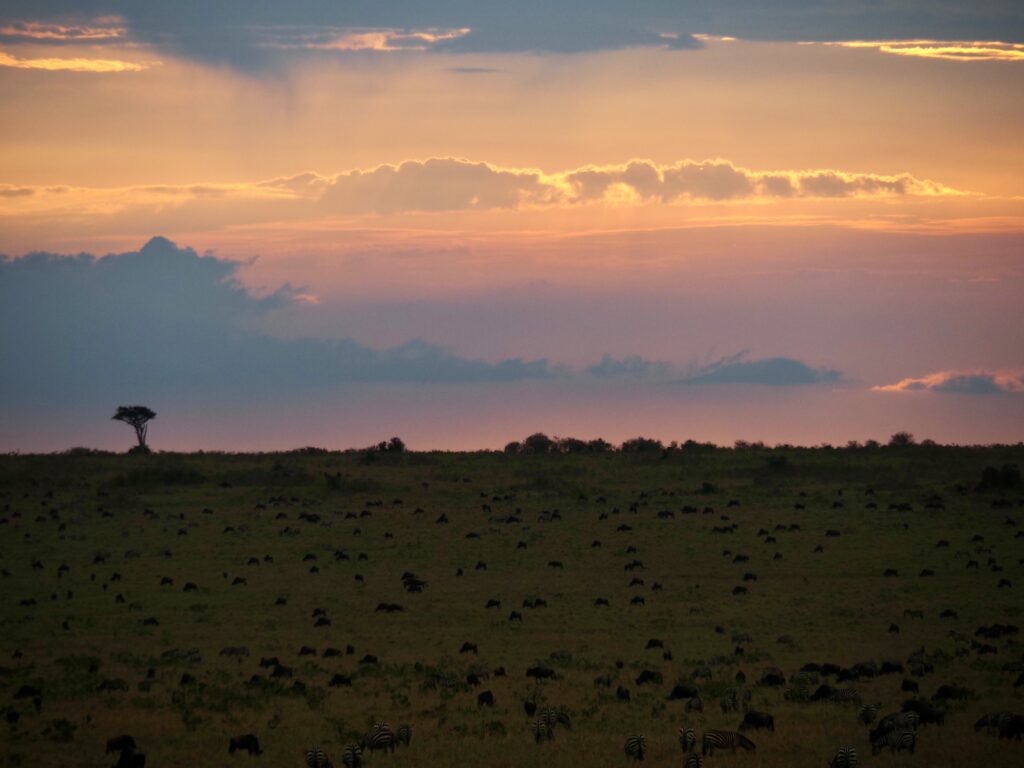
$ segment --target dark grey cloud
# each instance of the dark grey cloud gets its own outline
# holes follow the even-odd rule
[[[672,369],[669,363],[661,361],[648,360],[640,356],[629,356],[618,358],[605,354],[599,362],[587,367],[584,371],[590,375],[602,378],[642,378],[646,379],[663,378],[670,375]]]
[[[0,396],[9,404],[56,401],[107,394],[116,399],[198,394],[294,393],[352,382],[491,382],[552,377],[556,370],[544,360],[509,359],[494,363],[465,358],[419,339],[388,349],[372,349],[348,338],[284,340],[254,330],[266,313],[294,305],[303,295],[287,285],[266,296],[254,296],[236,280],[239,264],[178,247],[164,238],[153,238],[140,251],[97,257],[86,254],[71,257],[40,253],[0,261]]]
[[[699,368],[687,375],[680,382],[689,385],[734,384],[749,384],[781,387],[840,383],[843,377],[840,371],[823,367],[815,368],[799,360],[785,357],[774,357],[759,359],[747,359],[747,353],[740,353]]]
[[[291,53],[267,45],[284,34],[300,41],[309,36],[322,38],[333,30],[396,30],[403,34],[421,30],[470,29],[466,34],[431,45],[430,50],[457,52],[543,52],[572,53],[640,46],[693,49],[702,43],[691,35],[703,33],[766,40],[829,41],[859,39],[906,39],[921,38],[1023,41],[1024,15],[1014,0],[975,0],[969,3],[940,0],[780,0],[650,0],[630,4],[615,0],[521,0],[515,3],[500,0],[347,0],[292,0],[286,3],[256,3],[246,0],[7,0],[0,14],[5,22],[31,20],[56,21],[88,27],[92,18],[115,15],[123,17],[132,38],[178,54],[245,67],[267,66]]]

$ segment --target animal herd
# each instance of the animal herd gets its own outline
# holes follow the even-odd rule
[[[1021,571],[1022,540],[1011,505],[935,527],[948,514],[931,493],[902,495],[861,486],[771,489],[732,483],[726,492],[710,481],[655,485],[627,463],[616,481],[588,478],[601,493],[493,469],[487,488],[463,475],[441,478],[410,463],[348,470],[336,482],[359,490],[340,494],[308,472],[287,493],[287,470],[271,495],[257,484],[241,494],[227,478],[194,490],[148,486],[136,493],[114,483],[25,481],[0,486],[5,625],[12,631],[0,647],[15,663],[0,670],[7,723],[21,744],[73,710],[56,674],[45,672],[69,651],[48,652],[30,642],[35,633],[61,643],[95,645],[106,631],[126,641],[116,654],[100,652],[81,676],[108,705],[97,717],[128,711],[135,701],[170,708],[193,729],[213,728],[209,690],[234,690],[268,721],[226,704],[240,728],[219,730],[218,742],[232,760],[302,754],[308,768],[360,767],[378,753],[416,755],[451,741],[453,728],[479,721],[479,739],[501,734],[542,762],[564,758],[559,746],[598,734],[619,740],[616,760],[663,761],[673,720],[685,768],[709,764],[723,751],[788,765],[780,744],[801,740],[805,723],[834,717],[845,726],[815,748],[817,765],[849,768],[883,753],[914,755],[933,748],[932,729],[943,728],[991,753],[1010,755],[1024,736],[1024,717],[1010,710],[1024,683],[1024,667],[1013,610],[1013,576]],[[173,748],[134,728],[105,744],[116,768],[142,768]],[[324,734],[290,732],[288,702],[300,702],[327,723],[340,706],[348,719]],[[355,725],[364,696],[380,711],[379,691],[388,691],[405,722],[395,727],[380,719],[360,733]],[[864,586],[867,605],[830,598],[814,584],[843,586],[852,573]],[[800,622],[810,620],[865,641],[865,650],[823,641]],[[800,620],[786,616],[790,591],[813,607],[796,606]],[[231,617],[217,624],[217,611],[229,611],[246,629],[231,631]],[[352,471],[377,479],[362,486],[347,478]],[[79,715],[77,740],[93,728]],[[970,577],[971,593],[948,589]],[[96,498],[84,503],[80,488],[91,488]],[[968,493],[954,510],[977,502]]]

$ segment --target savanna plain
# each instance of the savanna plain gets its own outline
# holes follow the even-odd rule
[[[681,448],[560,453],[391,451],[118,455],[80,450],[58,455],[0,457],[0,728],[0,763],[10,766],[110,766],[107,739],[130,734],[150,766],[304,766],[308,749],[317,744],[340,767],[344,746],[361,743],[376,722],[411,726],[411,741],[391,752],[362,750],[363,766],[625,766],[627,737],[646,737],[645,765],[683,765],[679,729],[694,728],[698,752],[707,729],[737,730],[747,711],[773,715],[774,729],[744,729],[757,750],[714,751],[705,766],[824,767],[842,746],[854,746],[863,765],[1007,767],[1024,765],[1024,743],[976,722],[990,712],[1024,713],[1024,646],[1017,630],[1024,607],[1024,488],[1020,485],[1022,446],[973,448],[920,445],[843,448],[722,448],[688,444]],[[919,723],[915,751],[873,753],[861,707],[877,703],[877,717],[902,710],[910,699],[942,715],[943,723]],[[533,726],[547,708],[568,716],[538,743]],[[229,738],[255,734],[263,754],[228,751]]]

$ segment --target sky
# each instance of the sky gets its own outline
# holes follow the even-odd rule
[[[950,443],[1021,442],[1024,432],[1024,12],[1019,3],[990,0],[673,1],[529,0],[514,4],[474,0],[338,2],[0,0],[0,390],[0,451],[56,451],[75,446],[127,449],[134,436],[110,417],[118,405],[143,404],[157,411],[149,442],[163,450],[272,450],[307,446],[358,448],[398,434],[414,449],[496,448],[536,431],[585,438],[816,444],[887,438],[898,431]]]

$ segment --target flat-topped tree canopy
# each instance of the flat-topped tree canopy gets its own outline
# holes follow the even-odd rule
[[[148,429],[148,422],[156,417],[157,413],[145,406],[136,405],[134,406],[119,406],[111,419],[121,421],[130,425],[134,428],[138,442],[138,448],[146,448],[146,437]]]

